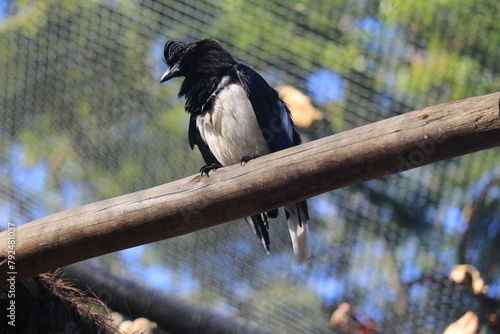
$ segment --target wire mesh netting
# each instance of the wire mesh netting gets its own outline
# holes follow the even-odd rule
[[[239,61],[255,68],[272,86],[292,86],[310,97],[315,113],[293,110],[303,141],[309,141],[424,107],[499,91],[500,23],[496,14],[500,9],[497,0],[423,1],[217,1],[11,1],[0,5],[0,220],[18,225],[62,210],[158,185],[197,173],[203,163],[199,152],[190,149],[187,137],[188,117],[177,95],[181,81],[160,85],[159,80],[166,67],[162,60],[163,46],[168,39],[190,41],[209,37],[218,39]],[[500,178],[499,149],[491,149],[326,193],[309,200],[314,257],[310,265],[295,266],[283,212],[271,225],[272,254],[268,257],[244,221],[238,221],[176,238],[95,258],[108,271],[120,272],[184,300],[254,324],[273,333],[439,333],[471,310],[483,332],[494,331],[498,304],[485,302],[500,299]],[[460,270],[484,284],[476,291],[459,278]]]

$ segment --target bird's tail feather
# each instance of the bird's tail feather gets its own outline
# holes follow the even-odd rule
[[[266,213],[262,213],[260,214],[245,218],[248,224],[249,224],[253,231],[261,241],[263,246],[269,256],[270,252],[270,248],[269,231],[268,233],[269,225]]]
[[[304,201],[285,207],[285,209],[288,225],[296,261],[300,265],[309,261],[311,257],[310,242],[308,222],[309,219],[308,214],[307,201]]]

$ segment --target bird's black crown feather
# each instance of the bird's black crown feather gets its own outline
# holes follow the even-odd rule
[[[177,40],[170,40],[165,44],[164,49],[163,59],[166,64],[172,64],[179,54],[185,44]]]

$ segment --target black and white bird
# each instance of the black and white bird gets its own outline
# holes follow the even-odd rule
[[[162,77],[161,83],[176,77],[184,77],[178,96],[186,98],[185,109],[190,115],[189,132],[189,143],[192,149],[197,145],[206,163],[200,170],[202,174],[221,167],[246,162],[259,156],[285,149],[301,143],[300,136],[295,130],[288,108],[279,98],[276,90],[270,87],[266,81],[250,67],[237,63],[228,51],[223,48],[219,42],[213,39],[206,39],[186,44],[173,40],[167,42],[164,48],[164,61],[169,67]],[[309,239],[307,202],[304,201],[285,207],[285,211],[296,260],[300,265],[307,262],[311,256]],[[277,209],[245,218],[269,254],[269,228],[268,217],[275,218],[278,213]]]

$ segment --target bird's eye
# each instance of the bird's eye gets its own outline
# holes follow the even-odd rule
[[[185,44],[181,42],[176,40],[170,40],[165,44],[164,51],[164,59],[165,63],[170,63],[173,58],[180,50],[184,45]]]

